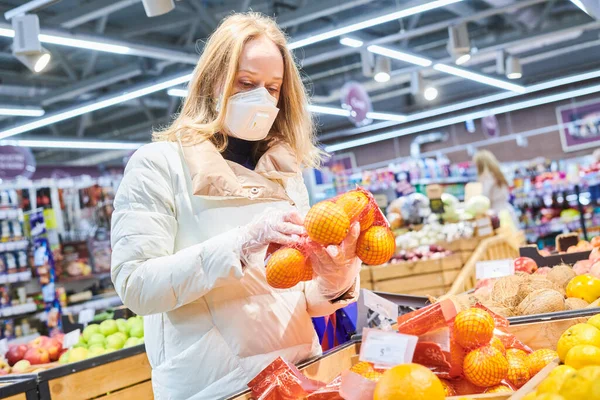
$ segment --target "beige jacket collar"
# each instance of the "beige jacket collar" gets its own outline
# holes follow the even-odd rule
[[[291,148],[286,144],[277,144],[271,147],[259,160],[254,171],[248,169],[236,163],[225,160],[213,144],[209,140],[195,145],[181,145],[183,156],[189,170],[193,186],[193,194],[201,197],[236,198],[271,200],[282,200],[292,202],[281,183],[285,179],[295,176],[300,173],[297,160]]]

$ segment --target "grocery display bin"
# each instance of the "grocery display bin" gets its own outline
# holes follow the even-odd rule
[[[13,400],[38,400],[37,377],[36,375],[8,375],[0,378],[0,399]]]
[[[101,400],[152,399],[153,395],[151,381],[151,368],[148,361],[144,345],[139,345],[82,361],[64,365],[38,373],[38,382],[39,398],[43,400],[53,399],[60,400],[64,399],[77,400],[97,399]]]

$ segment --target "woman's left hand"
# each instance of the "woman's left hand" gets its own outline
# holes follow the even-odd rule
[[[356,255],[356,246],[357,240],[360,234],[360,226],[357,221],[352,226],[348,235],[339,246],[331,245],[325,248],[314,243],[311,247],[311,259],[313,270],[316,275],[316,280],[323,295],[328,298],[335,299],[347,292],[353,285],[361,269],[362,263]]]

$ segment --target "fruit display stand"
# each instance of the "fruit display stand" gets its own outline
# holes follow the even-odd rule
[[[364,265],[363,266],[360,272],[360,284],[361,288],[372,290],[373,290],[373,284],[372,280],[371,267]]]
[[[20,376],[5,376],[0,379],[0,398],[8,400],[38,400],[37,381],[35,375],[22,375]]]
[[[97,398],[109,400],[136,399],[152,399],[151,370],[145,351],[144,345],[139,345],[85,360],[64,365],[37,373],[39,395],[41,399],[68,399],[72,400]]]
[[[512,236],[507,233],[499,233],[497,235],[483,239],[479,244],[460,272],[456,275],[453,283],[447,293],[449,295],[456,295],[467,291],[474,288],[476,284],[476,264],[481,261],[508,259],[513,259],[519,256],[519,247],[520,243],[519,235]]]

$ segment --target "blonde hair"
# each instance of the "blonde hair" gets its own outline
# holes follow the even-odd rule
[[[509,187],[508,183],[505,177],[500,168],[500,164],[494,154],[487,150],[479,150],[474,156],[473,160],[476,166],[478,175],[481,176],[484,172],[488,171],[494,178],[497,185],[501,187],[504,186]]]
[[[161,131],[153,133],[153,141],[176,141],[178,137],[187,144],[194,144],[210,139],[221,152],[227,147],[227,135],[223,133],[224,121],[229,97],[232,95],[240,59],[245,43],[260,36],[266,36],[280,49],[284,63],[284,75],[278,105],[280,110],[268,136],[266,146],[282,141],[288,144],[295,153],[299,163],[305,166],[318,167],[323,154],[316,146],[315,127],[310,113],[307,109],[308,97],[292,54],[288,49],[285,35],[273,20],[258,13],[234,14],[224,19],[208,40],[194,71],[188,86],[188,94],[177,117],[169,127]],[[217,112],[215,95],[220,92],[222,86],[223,102]]]

